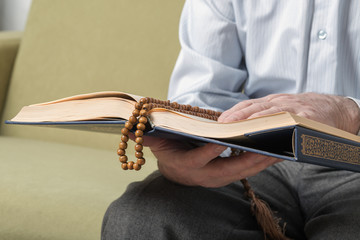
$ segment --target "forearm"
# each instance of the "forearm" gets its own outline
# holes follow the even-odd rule
[[[206,108],[211,108],[218,111],[224,111],[247,97],[242,93],[241,89],[247,79],[248,75],[245,68],[238,68],[241,64],[243,57],[242,49],[240,45],[238,37],[234,32],[237,32],[236,25],[229,11],[225,13],[210,1],[196,1],[186,2],[180,23],[180,31],[179,36],[182,49],[173,72],[170,83],[168,98],[179,103],[195,105]]]

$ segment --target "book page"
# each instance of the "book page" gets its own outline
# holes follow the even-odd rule
[[[164,109],[160,110],[151,111],[150,118],[154,125],[176,131],[199,136],[220,139],[224,139],[235,140],[240,137],[241,138],[244,134],[274,128],[278,128],[288,126],[293,126],[297,124],[289,113],[282,113],[260,117],[249,120],[244,120],[231,123],[219,123],[215,121],[210,121],[205,119],[186,116],[185,115]]]
[[[126,99],[138,102],[142,97],[143,96],[139,96],[122,92],[112,91],[104,91],[100,92],[97,92],[84,94],[76,95],[51,101],[47,102],[30,105],[31,106],[52,104],[61,102],[77,100],[91,99],[94,98],[105,98],[112,97]]]
[[[50,104],[42,104],[23,107],[22,110],[10,121],[21,122],[56,122],[75,121],[111,119],[127,119],[131,116],[135,102],[132,100],[122,98],[110,97],[104,98],[93,98],[77,100],[77,99],[53,102]]]
[[[354,134],[308,119],[297,116],[297,115],[286,112],[282,112],[275,114],[263,116],[251,119],[243,120],[231,123],[222,123],[205,121],[200,118],[191,117],[174,112],[165,109],[161,110],[156,109],[150,114],[150,118],[154,125],[176,131],[199,136],[220,139],[228,139],[233,140],[246,134],[269,129],[288,127],[298,125],[321,132],[351,140],[358,142],[360,142],[360,137]]]

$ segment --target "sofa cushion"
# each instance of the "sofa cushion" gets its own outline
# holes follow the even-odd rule
[[[140,175],[133,171],[123,171],[117,159],[115,151],[110,151],[58,143],[44,142],[13,137],[0,136],[0,190],[1,194],[0,201],[0,233],[1,239],[24,239],[28,240],[33,239],[87,239],[99,239],[102,219],[108,205],[122,193],[130,182],[139,180],[156,168],[156,162],[147,151],[147,162],[144,166]]]
[[[1,120],[2,110],[4,103],[8,86],[14,63],[20,42],[21,38],[21,32],[0,32],[0,118]]]
[[[150,1],[146,0],[128,1],[108,0],[104,1],[92,0],[74,0],[70,2],[61,0],[33,0],[17,58],[5,106],[3,121],[11,118],[19,111],[22,106],[51,100],[76,94],[106,90],[125,91],[140,95],[165,99],[167,92],[168,82],[180,48],[178,41],[178,24],[182,7],[184,1],[174,1],[162,0]],[[73,137],[82,134],[68,131],[55,131],[51,129],[43,129],[39,131],[34,128],[26,128],[19,126],[0,125],[2,135],[26,137],[67,143],[92,145],[97,148],[97,143],[88,140],[94,139],[85,133],[82,137]],[[112,142],[104,137],[101,142],[107,142],[110,147]]]

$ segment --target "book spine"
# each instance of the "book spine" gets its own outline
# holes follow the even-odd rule
[[[296,157],[299,162],[303,162],[340,169],[360,172],[360,143],[330,135],[319,132],[309,129],[297,126],[295,131],[295,147]]]

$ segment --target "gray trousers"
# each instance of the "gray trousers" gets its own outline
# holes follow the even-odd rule
[[[249,201],[244,197],[243,187],[239,181],[222,188],[210,189],[199,187],[187,187],[168,181],[160,173],[155,172],[141,182],[134,183],[129,186],[125,194],[111,204],[105,215],[102,228],[102,240],[119,239],[123,240],[128,239],[134,240],[139,239],[177,239],[196,240],[203,239],[208,240],[227,239],[248,240],[264,239],[263,232],[259,228],[254,217],[251,213]],[[286,224],[286,235],[292,239],[331,240],[360,239],[360,174],[311,165],[284,161],[273,166],[253,177],[249,178],[249,182],[259,197],[266,201],[281,219],[281,225]]]

